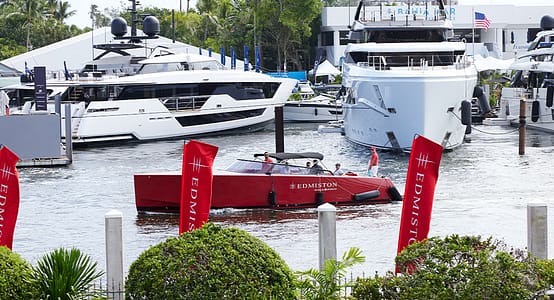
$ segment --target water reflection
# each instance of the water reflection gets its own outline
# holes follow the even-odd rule
[[[236,209],[228,208],[226,209],[219,209],[210,211],[209,221],[226,225],[259,224],[259,225],[293,223],[300,220],[318,220],[318,212],[316,208],[298,209],[285,210],[283,209]],[[357,206],[337,207],[336,215],[337,221],[345,221],[363,218],[386,218],[390,213],[391,207],[403,205],[400,203],[372,204]],[[164,232],[168,230],[178,229],[180,220],[178,214],[137,214],[135,224],[140,230],[139,232],[143,234],[159,232]]]

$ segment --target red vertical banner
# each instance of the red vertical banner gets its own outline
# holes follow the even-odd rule
[[[208,221],[212,194],[212,168],[214,160],[218,150],[216,146],[192,140],[184,145],[182,172],[179,234],[199,228]]]
[[[416,136],[413,141],[408,168],[403,203],[400,226],[397,254],[401,252],[404,248],[413,243],[427,238],[430,226],[432,208],[436,183],[438,179],[439,167],[442,154],[442,146],[422,136]]]
[[[13,236],[18,214],[20,197],[18,173],[16,167],[19,157],[8,148],[5,146],[0,145],[0,246],[5,246],[12,250]]]

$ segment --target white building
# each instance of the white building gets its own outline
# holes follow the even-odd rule
[[[489,55],[497,58],[508,59],[527,49],[528,43],[540,29],[540,18],[545,15],[554,15],[554,6],[494,5],[481,5],[477,6],[459,5],[447,5],[445,9],[447,13],[447,18],[451,19],[454,27],[454,34],[468,43],[467,49],[470,54],[474,51],[484,56]],[[356,6],[350,7],[324,7],[322,14],[322,22],[321,33],[318,39],[318,46],[324,49],[328,60],[336,66],[340,65],[341,60],[348,41],[348,26],[351,25],[356,11]],[[378,18],[382,11],[383,16],[393,15],[398,19],[403,19],[413,14],[424,15],[426,11],[429,16],[433,16],[439,9],[435,6],[427,8],[423,5],[411,5],[408,11],[408,5],[397,2],[397,6],[376,6],[365,9],[366,18],[370,18],[374,15]],[[482,28],[473,28],[474,12],[484,13],[491,22],[490,27],[486,30]],[[475,45],[471,44],[473,40],[472,33],[475,29]],[[483,53],[484,46],[489,53]]]

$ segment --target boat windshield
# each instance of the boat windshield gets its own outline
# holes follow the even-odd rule
[[[224,69],[223,65],[213,60],[204,60],[206,61],[188,62],[180,62],[162,63],[158,63],[144,64],[138,72],[140,74],[144,74],[164,72],[179,71],[209,70],[215,71]]]
[[[306,175],[310,174],[310,169],[302,166],[291,165],[284,163],[269,163],[261,161],[247,160],[238,160],[225,169],[227,171],[239,173],[260,174],[285,174]]]
[[[447,36],[446,29],[442,28],[426,28],[422,29],[400,28],[393,28],[395,29],[375,30],[371,29],[366,31],[365,38],[365,42],[386,43],[396,43],[419,42],[440,42],[447,41]]]

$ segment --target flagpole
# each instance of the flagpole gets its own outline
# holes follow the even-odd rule
[[[475,16],[474,7],[472,7],[472,51],[473,61],[475,61]]]

